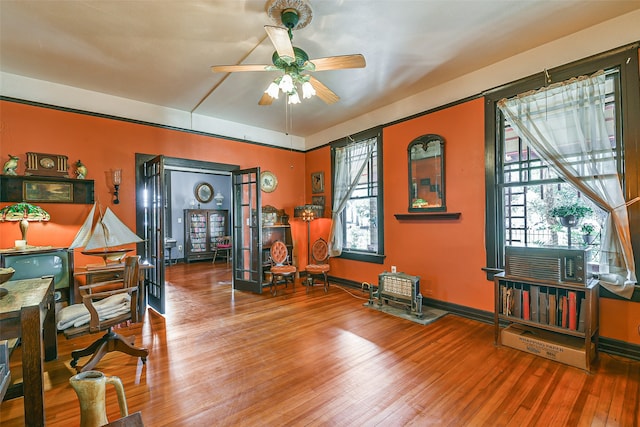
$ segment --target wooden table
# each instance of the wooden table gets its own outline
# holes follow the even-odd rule
[[[45,361],[57,359],[57,346],[55,316],[54,285],[53,277],[43,277],[43,278],[9,281],[0,286],[8,290],[8,294],[0,300],[0,339],[10,339],[20,337],[22,345],[23,383],[10,386],[4,399],[9,399],[24,396],[25,425],[32,426],[43,426],[45,422],[44,406],[43,361],[42,354]]]
[[[124,264],[120,264],[115,266],[93,267],[83,266],[75,268],[74,275],[74,279],[84,277],[85,283],[78,283],[78,280],[74,280],[74,289],[70,292],[74,292],[76,301],[83,301],[79,294],[78,286],[82,284],[88,285],[104,281],[122,279],[124,271]],[[146,309],[145,274],[142,272],[154,268],[154,265],[140,263],[139,287],[140,299],[141,303],[138,310],[140,318],[142,318]]]

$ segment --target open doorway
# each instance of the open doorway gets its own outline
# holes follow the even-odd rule
[[[165,268],[167,261],[186,262],[186,246],[188,238],[185,234],[185,210],[210,204],[216,208],[228,208],[230,218],[232,207],[231,172],[240,168],[236,165],[232,165],[153,155],[136,154],[136,230],[139,236],[144,236],[144,242],[139,244],[137,250],[154,268],[145,272],[146,291],[148,304],[159,313],[164,314],[166,305],[164,288],[165,282]],[[215,197],[218,192],[222,195],[222,204],[218,206]]]

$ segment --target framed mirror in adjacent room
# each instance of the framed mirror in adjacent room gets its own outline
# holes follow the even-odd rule
[[[205,182],[199,183],[196,187],[195,192],[195,196],[198,201],[202,203],[206,203],[210,202],[213,198],[214,194],[214,190],[211,184]]]

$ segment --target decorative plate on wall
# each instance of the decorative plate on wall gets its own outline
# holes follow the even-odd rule
[[[268,171],[265,171],[260,173],[260,186],[262,191],[267,192],[272,192],[276,189],[278,182],[277,178],[273,173]]]

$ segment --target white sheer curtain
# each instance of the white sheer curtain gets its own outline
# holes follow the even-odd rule
[[[601,243],[600,268],[600,283],[609,290],[626,298],[631,298],[637,280],[628,219],[627,205],[637,200],[626,203],[617,170],[617,166],[605,119],[605,74],[601,71],[592,76],[576,78],[535,91],[522,94],[514,98],[499,100],[498,106],[508,122],[519,136],[564,179],[573,184],[584,194],[608,212]]]
[[[375,146],[377,138],[372,138],[367,140],[336,148],[335,153],[334,170],[332,222],[329,238],[329,252],[331,256],[339,256],[342,252],[344,241],[344,237],[342,231],[343,227],[341,215],[354,189],[355,188]]]

